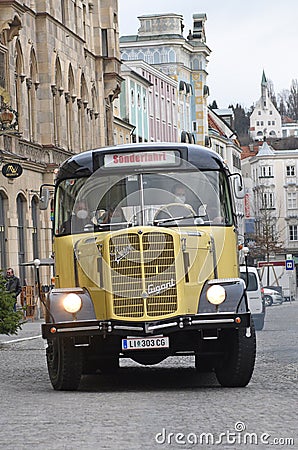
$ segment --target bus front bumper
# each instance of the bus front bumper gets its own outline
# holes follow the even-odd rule
[[[230,328],[248,328],[251,324],[251,315],[249,312],[245,313],[215,313],[214,314],[206,313],[194,315],[181,316],[155,321],[136,322],[115,320],[86,320],[65,322],[49,323],[42,324],[42,337],[45,339],[52,339],[60,336],[71,337],[83,336],[110,335],[126,336],[129,335],[138,337],[147,336],[152,336],[158,334],[164,334],[168,335],[175,332],[197,330],[214,330]]]

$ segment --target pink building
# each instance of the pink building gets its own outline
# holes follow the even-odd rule
[[[178,142],[178,102],[177,81],[163,73],[159,70],[141,60],[129,61],[125,61],[125,65],[129,67],[150,82],[150,86],[148,88],[148,108],[149,130],[149,142]]]

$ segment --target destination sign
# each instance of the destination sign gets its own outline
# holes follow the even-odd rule
[[[166,151],[158,151],[125,153],[117,153],[109,154],[105,155],[104,160],[104,168],[115,168],[145,166],[177,166],[180,162],[178,152],[164,150]]]

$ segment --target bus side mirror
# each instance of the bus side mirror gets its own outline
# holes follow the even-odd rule
[[[242,177],[241,176],[239,173],[235,173],[235,174],[230,175],[233,176],[233,188],[235,196],[238,199],[243,199],[245,196],[245,189]]]
[[[46,187],[41,187],[40,193],[39,204],[39,209],[42,210],[46,210],[48,207],[50,196],[50,190]]]

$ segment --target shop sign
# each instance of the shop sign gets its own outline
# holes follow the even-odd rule
[[[2,174],[7,178],[16,178],[22,175],[23,169],[21,165],[17,163],[10,162],[10,163],[5,164],[2,168]]]

